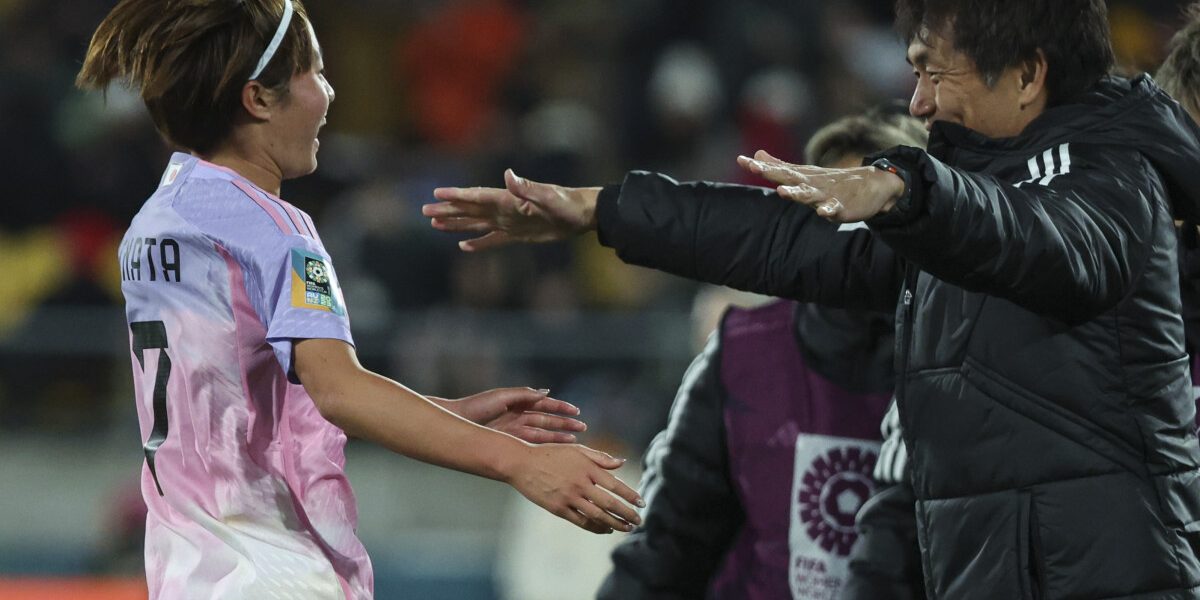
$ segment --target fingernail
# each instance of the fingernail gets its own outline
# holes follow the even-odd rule
[[[835,208],[830,205],[823,205],[819,208],[822,213],[831,215],[835,212]]]
[[[639,497],[635,504],[640,508],[644,508],[646,505],[645,500]]]
[[[543,395],[548,395],[550,391],[547,387],[542,389],[537,389],[536,391]]]
[[[466,251],[468,250],[468,246],[466,241],[461,241],[457,243],[460,250]]]

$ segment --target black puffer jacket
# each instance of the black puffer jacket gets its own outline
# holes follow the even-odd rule
[[[761,190],[709,184],[678,184],[662,176],[633,172],[620,188],[606,188],[597,207],[601,239],[627,261],[769,294],[842,306],[897,306],[898,403],[910,454],[927,593],[932,598],[1200,598],[1200,450],[1191,424],[1194,414],[1182,323],[1172,214],[1195,221],[1200,200],[1200,152],[1193,123],[1149,78],[1105,80],[1076,103],[1049,109],[1016,138],[996,140],[941,122],[932,131],[928,153],[902,148],[885,154],[913,176],[912,200],[875,220],[859,235],[831,236],[812,226],[813,212]]]

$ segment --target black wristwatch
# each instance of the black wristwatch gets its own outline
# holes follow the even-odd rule
[[[911,206],[911,196],[912,190],[910,174],[906,169],[899,167],[886,158],[880,158],[872,162],[870,166],[889,172],[901,178],[904,185],[904,189],[900,197],[896,200],[895,207],[903,212]]]

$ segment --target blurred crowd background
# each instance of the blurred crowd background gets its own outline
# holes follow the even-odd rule
[[[807,135],[833,118],[886,101],[907,101],[912,79],[886,0],[343,0],[306,3],[324,46],[328,77],[338,92],[322,137],[318,174],[284,184],[283,197],[314,215],[343,284],[362,362],[424,393],[453,398],[496,386],[529,385],[580,405],[591,428],[582,441],[635,459],[663,424],[681,374],[726,303],[754,301],[622,264],[592,240],[471,255],[458,252],[454,237],[431,230],[418,211],[438,185],[501,185],[504,167],[527,177],[570,185],[617,183],[628,169],[658,170],[678,178],[753,182],[735,167],[735,155],[761,149],[798,162]],[[137,576],[141,568],[141,502],[135,485],[141,458],[115,249],[126,224],[156,185],[170,151],[156,135],[137,97],[116,86],[103,98],[74,91],[73,81],[92,31],[115,0],[0,0],[0,392],[0,599],[16,577]],[[607,569],[607,544],[543,519],[498,484],[434,470],[352,441],[348,467],[361,504],[361,533],[375,560],[380,598],[574,599]],[[1123,70],[1153,70],[1180,21],[1183,1],[1111,0],[1113,33]]]

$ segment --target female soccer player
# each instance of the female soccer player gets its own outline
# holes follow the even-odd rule
[[[329,258],[309,216],[279,198],[281,181],[311,173],[317,167],[318,133],[335,93],[323,76],[321,49],[300,0],[122,0],[98,27],[77,80],[82,88],[101,89],[114,80],[126,80],[138,89],[158,129],[169,142],[188,151],[173,155],[157,189],[132,221],[120,251],[140,423],[146,446],[141,490],[147,504],[146,567],[151,598],[370,598],[373,585],[369,560],[355,533],[357,508],[343,469],[346,434],[362,437],[419,460],[507,482],[532,501],[578,526],[600,533],[631,529],[640,517],[617,497],[641,505],[638,495],[608,472],[623,461],[579,445],[534,445],[471,422],[396,383],[361,368],[354,353],[345,304]],[[444,406],[478,420],[504,426],[538,442],[575,426],[565,417],[542,412],[570,413],[570,407],[532,391],[501,390]]]

